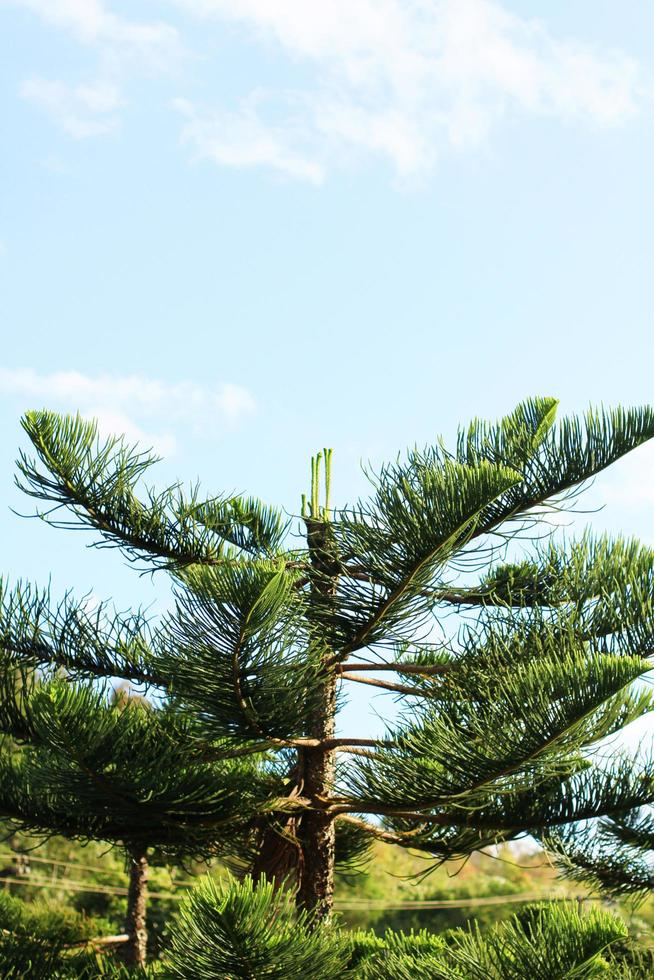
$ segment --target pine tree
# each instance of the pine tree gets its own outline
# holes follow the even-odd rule
[[[67,909],[62,909],[51,903],[28,903],[6,893],[0,893],[0,969],[3,980],[83,980],[90,980],[103,976],[125,979],[131,974],[118,964],[106,961],[104,969],[100,966],[94,941],[94,920]]]
[[[303,544],[279,511],[244,496],[203,497],[198,487],[142,488],[154,459],[116,439],[101,442],[93,423],[44,411],[29,413],[22,421],[36,455],[20,455],[18,483],[44,506],[40,516],[51,525],[92,529],[99,547],[117,547],[139,568],[172,575],[175,607],[154,627],[140,616],[91,616],[70,597],[53,609],[46,594],[23,589],[5,593],[2,629],[3,675],[24,678],[19,698],[9,682],[2,693],[0,727],[24,745],[24,759],[1,780],[5,813],[21,798],[20,822],[36,810],[40,828],[57,827],[63,809],[71,816],[70,834],[84,836],[74,814],[99,820],[93,836],[129,842],[129,827],[151,826],[210,801],[212,828],[195,817],[175,822],[175,844],[197,846],[192,829],[201,824],[221,852],[233,847],[253,876],[292,884],[298,908],[313,928],[330,921],[337,843],[345,858],[361,853],[372,838],[423,851],[435,864],[529,834],[541,841],[636,811],[654,801],[654,763],[606,756],[603,740],[652,709],[652,696],[639,685],[652,645],[654,552],[634,541],[585,533],[575,542],[547,537],[547,514],[570,505],[584,482],[654,435],[652,409],[596,411],[555,424],[556,401],[532,398],[496,424],[473,421],[449,452],[442,443],[409,453],[371,476],[371,498],[334,510],[331,503],[331,450],[313,459],[311,489],[299,515]],[[336,716],[343,690],[361,683],[399,698],[402,711],[381,739],[336,736]],[[135,712],[108,709],[99,686],[108,677],[144,685],[157,694]],[[119,822],[97,784],[97,775],[130,799],[130,819]],[[81,760],[65,756],[71,745],[82,745]],[[169,745],[170,756],[158,760],[153,746]],[[158,796],[164,772],[173,789]],[[180,795],[178,773],[191,774]]]
[[[249,824],[274,789],[274,782],[250,759],[212,759],[193,746],[194,731],[185,718],[175,716],[165,705],[157,710],[141,698],[115,699],[105,683],[94,687],[71,684],[69,677],[41,677],[22,661],[23,680],[17,689],[11,671],[0,678],[0,728],[6,737],[0,756],[0,813],[12,829],[46,836],[55,833],[80,841],[97,840],[120,846],[125,855],[129,878],[125,932],[129,938],[122,952],[127,963],[140,966],[145,962],[147,941],[146,912],[148,874],[151,857],[173,863],[219,856],[225,828],[228,824],[230,857],[248,842]],[[40,650],[40,656],[52,655],[56,629],[34,613],[41,598],[22,589],[4,597],[3,650]],[[77,610],[76,623],[87,625]]]
[[[530,907],[483,934],[478,928],[456,929],[442,935],[387,932],[382,938],[371,933],[346,933],[335,927],[313,931],[305,913],[293,914],[287,893],[274,891],[269,883],[217,889],[209,879],[190,893],[172,926],[172,947],[163,970],[173,980],[257,980],[264,977],[276,980],[310,977],[314,980],[477,980],[565,980],[607,977],[616,965],[609,949],[627,938],[627,927],[612,915],[598,909],[583,915],[574,902]],[[631,970],[617,974],[631,980],[644,980],[650,974]]]

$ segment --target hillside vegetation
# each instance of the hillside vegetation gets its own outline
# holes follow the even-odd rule
[[[541,852],[501,848],[488,854],[475,854],[465,863],[449,863],[432,871],[425,856],[376,844],[366,868],[352,875],[338,877],[335,902],[343,926],[353,929],[373,928],[380,936],[389,928],[438,932],[475,920],[484,926],[508,917],[528,902],[584,895],[580,888],[560,878]],[[11,835],[0,846],[0,879],[3,890],[38,908],[48,905],[90,916],[98,935],[121,934],[125,912],[127,881],[124,865],[118,853],[95,841],[83,845],[55,836],[42,843],[23,835]],[[178,904],[192,882],[207,872],[220,880],[230,874],[220,863],[210,868],[197,864],[184,868],[152,867],[149,886],[151,899],[151,939],[153,954],[161,953],[166,944],[166,925],[177,910]],[[623,904],[618,910],[627,922],[634,938],[649,944],[654,921],[654,900],[650,898],[636,910]]]

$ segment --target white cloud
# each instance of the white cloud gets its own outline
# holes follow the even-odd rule
[[[70,86],[60,81],[33,78],[23,83],[20,94],[26,99],[40,106],[70,135],[78,139],[109,134],[115,131],[119,125],[117,111],[124,103],[115,85],[106,84]]]
[[[177,439],[171,431],[155,432],[147,431],[139,426],[124,412],[100,406],[87,408],[81,414],[88,419],[92,419],[97,422],[99,435],[104,438],[116,435],[123,435],[130,445],[146,446],[164,458],[173,455],[177,447]]]
[[[400,176],[414,176],[429,170],[443,149],[477,147],[506,114],[520,112],[603,125],[615,124],[635,113],[645,88],[638,63],[623,54],[553,37],[540,22],[515,15],[496,0],[338,0],[312,5],[303,0],[175,0],[178,7],[195,16],[242,24],[257,43],[264,43],[313,72],[311,84],[298,90],[266,93],[277,122],[274,126],[250,106],[236,117],[183,105],[193,124],[185,127],[185,139],[200,153],[228,166],[246,166],[262,162],[295,176],[313,179],[335,163],[369,153],[385,157]],[[295,172],[282,161],[299,161]]]
[[[35,79],[25,84],[28,94],[46,104],[72,135],[100,135],[115,126],[115,117],[84,107],[89,94],[113,85],[117,101],[132,74],[171,74],[183,64],[194,69],[189,83],[203,82],[203,100],[169,99],[183,117],[181,137],[193,156],[234,168],[266,167],[286,176],[319,184],[333,170],[381,159],[404,181],[427,175],[444,152],[478,148],[505,118],[513,116],[549,117],[590,126],[613,126],[635,114],[652,87],[638,62],[619,51],[553,35],[542,21],[514,13],[509,0],[325,0],[321,3],[293,0],[152,0],[148,8],[157,12],[144,22],[116,12],[113,0],[0,0],[0,5],[21,6],[98,53],[97,81],[84,87]],[[215,63],[215,33],[234,44],[235,26],[245,43],[266,48],[261,70],[250,68],[251,76],[231,103],[197,74]],[[285,72],[284,87],[271,85],[268,73],[276,55]],[[182,34],[192,28],[197,50],[191,56]],[[197,20],[202,21],[203,33],[198,39]],[[167,17],[176,8],[175,26]],[[303,79],[289,85],[288,76]]]
[[[266,166],[292,177],[320,183],[325,175],[322,165],[304,157],[298,152],[287,146],[288,132],[265,124],[259,117],[253,104],[246,102],[238,112],[215,111],[201,112],[185,99],[175,99],[173,105],[185,118],[181,135],[182,143],[190,145],[196,158],[208,159],[225,166],[244,168]]]
[[[119,110],[127,103],[122,90],[132,74],[158,75],[170,73],[183,59],[185,52],[177,29],[162,20],[140,22],[116,14],[101,0],[0,0],[0,5],[23,8],[36,14],[44,23],[69,34],[73,39],[97,52],[97,67],[94,81],[76,85],[60,80],[48,80],[37,77],[25,81],[21,87],[21,96],[44,107],[53,119],[70,135],[77,139],[105,135],[114,131],[119,125]]]
[[[217,396],[217,403],[221,411],[227,419],[233,422],[237,421],[241,416],[253,413],[256,409],[256,404],[250,392],[246,389],[240,386],[232,384],[224,384]]]
[[[172,55],[177,56],[182,49],[177,29],[162,20],[150,22],[138,22],[115,14],[100,0],[0,0],[6,4],[29,10],[36,14],[46,23],[68,32],[79,42],[95,46],[116,57],[129,57],[149,67],[164,68]]]
[[[0,367],[0,394],[18,396],[23,400],[28,399],[31,405],[22,407],[46,407],[67,411],[78,411],[86,417],[97,418],[102,434],[125,434],[129,441],[151,446],[162,455],[170,455],[176,447],[175,428],[182,426],[199,431],[208,423],[214,431],[216,427],[231,428],[256,411],[255,399],[248,390],[235,384],[219,384],[213,390],[188,381],[170,383],[137,375],[123,376],[102,375],[93,377],[74,371],[41,374],[31,369],[12,370]],[[152,422],[157,426],[156,432],[150,429]]]

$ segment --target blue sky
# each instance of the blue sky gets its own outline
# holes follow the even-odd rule
[[[428,443],[475,415],[497,417],[526,394],[554,394],[568,413],[599,404],[652,402],[652,214],[654,9],[633,0],[536,3],[477,0],[214,0],[0,0],[0,93],[4,140],[1,162],[0,253],[0,405],[0,525],[5,573],[114,596],[121,605],[150,598],[149,585],[125,569],[117,555],[84,551],[84,539],[19,520],[8,508],[22,505],[11,486],[21,410],[42,406],[97,415],[104,429],[125,431],[165,454],[160,480],[200,477],[208,491],[243,490],[294,510],[307,483],[309,455],[324,444],[335,447],[335,495],[342,503],[363,490],[359,460],[383,461],[411,443]],[[598,480],[588,497],[596,527],[633,533],[654,544],[654,452],[645,447]]]

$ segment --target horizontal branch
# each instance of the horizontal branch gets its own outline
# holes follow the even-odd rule
[[[381,747],[388,744],[380,740],[359,738],[340,737],[327,739],[311,738],[279,739],[270,739],[271,747],[294,748],[320,748],[328,750],[334,749],[341,746],[352,746]]]
[[[345,814],[370,814],[382,816],[393,816],[401,819],[414,820],[424,824],[428,823],[449,826],[454,823],[450,815],[444,814],[428,814],[390,806],[379,805],[367,806],[358,802],[340,801],[332,798],[329,802],[329,812],[338,817]]]
[[[237,748],[231,749],[208,745],[199,747],[199,755],[205,760],[213,762],[220,762],[224,759],[236,759],[249,755],[255,755],[260,752],[272,752],[282,749],[323,749],[327,751],[338,750],[356,755],[367,755],[374,759],[374,752],[365,752],[356,746],[376,749],[386,747],[390,743],[371,738],[270,738],[265,741],[257,742]]]
[[[362,819],[346,814],[340,814],[338,819],[362,830],[379,840],[389,843],[398,844],[404,844],[407,837],[414,835],[416,831],[403,832],[394,833],[386,831],[381,827],[370,823]]]
[[[24,667],[29,670],[38,667],[52,666],[62,668],[72,673],[100,678],[117,678],[148,687],[156,687],[164,689],[169,686],[169,681],[152,673],[135,668],[129,668],[116,663],[106,665],[89,663],[61,653],[46,644],[42,644],[35,646],[28,643],[20,643],[5,637],[0,643],[0,650],[15,658],[17,667]]]
[[[216,761],[240,757],[258,753],[286,748],[306,749],[319,748],[329,750],[341,748],[345,751],[356,751],[347,747],[363,746],[375,748],[382,747],[388,743],[379,740],[350,738],[344,737],[327,739],[309,738],[286,739],[272,738],[247,746],[231,749],[214,748],[210,746],[202,753],[203,757]]]
[[[301,741],[315,743],[317,747],[321,747],[327,749],[337,748],[343,746],[360,746],[377,748],[386,746],[388,743],[383,740],[373,739],[341,737],[343,738],[334,738],[321,740],[317,739],[296,740]]]
[[[456,592],[435,591],[422,594],[427,597],[438,601],[456,605],[481,605],[485,604],[498,605],[511,605],[503,600],[493,599],[493,592],[487,592],[472,591],[468,592]]]
[[[69,944],[63,947],[65,949],[71,949],[84,947],[90,945],[96,947],[101,946],[118,945],[129,941],[131,937],[128,933],[124,933],[115,935],[88,939]]]
[[[347,680],[372,686],[382,689],[404,694],[423,696],[424,692],[420,688],[389,682],[377,679],[368,678],[344,672],[340,675],[342,680]]]
[[[129,934],[124,933],[110,936],[90,938],[66,944],[59,948],[66,950],[79,949],[91,945],[95,947],[119,944],[126,942],[131,938]],[[1,935],[18,938],[20,934],[4,928],[0,930]],[[55,944],[45,942],[54,949]],[[58,879],[62,882],[66,879]],[[39,941],[43,942],[42,937]],[[28,880],[26,883],[31,884]]]
[[[340,673],[347,671],[355,670],[360,671],[391,671],[399,673],[423,675],[428,676],[448,673],[451,668],[451,664],[435,665],[404,664],[401,662],[385,662],[379,663],[357,662],[351,662],[338,665],[338,670]]]

